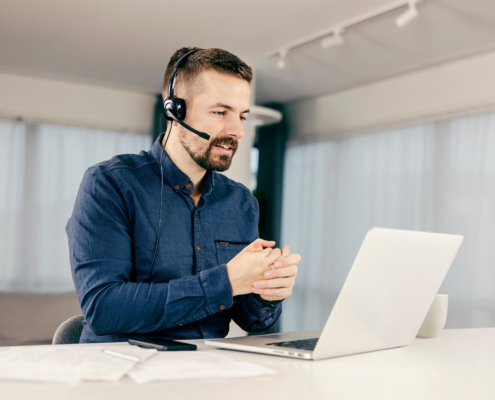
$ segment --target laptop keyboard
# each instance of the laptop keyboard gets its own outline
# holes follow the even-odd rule
[[[315,347],[318,340],[318,338],[313,338],[311,339],[295,340],[283,342],[272,343],[266,344],[275,346],[292,348],[296,349],[307,350],[314,350]]]

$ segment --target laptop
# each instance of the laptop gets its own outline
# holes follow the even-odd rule
[[[322,331],[303,331],[221,339],[206,340],[205,344],[214,347],[310,360],[318,360],[411,345],[452,263],[463,240],[463,236],[381,228],[372,228],[366,235],[341,291]]]

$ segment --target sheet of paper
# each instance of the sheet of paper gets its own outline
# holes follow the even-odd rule
[[[92,380],[116,382],[120,379],[134,366],[135,362],[111,356],[103,353],[103,346],[84,346],[80,347],[64,346],[27,346],[23,347],[16,347],[0,352],[0,380],[7,380],[41,382],[61,383],[74,384],[82,380]],[[116,348],[121,346],[113,346]]]
[[[275,375],[277,371],[252,363],[236,361],[228,357],[211,352],[203,351],[186,351],[184,352],[159,352],[154,356],[145,362],[136,364],[137,365],[126,374],[138,383],[146,383],[152,381],[181,380],[232,377],[248,377],[264,375]]]
[[[159,351],[155,349],[147,349],[132,345],[123,345],[121,346],[104,346],[103,349],[122,354],[138,358],[140,362],[144,362]],[[105,354],[112,355],[107,353]]]

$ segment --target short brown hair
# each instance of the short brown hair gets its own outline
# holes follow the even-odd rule
[[[251,67],[250,67],[236,56],[229,52],[221,49],[213,48],[209,48],[197,52],[188,57],[187,61],[178,70],[175,88],[174,95],[189,101],[202,89],[193,83],[200,73],[207,70],[215,70],[219,72],[235,76],[251,83],[253,75]],[[164,99],[167,95],[169,81],[175,66],[180,57],[192,50],[200,50],[196,47],[183,47],[175,52],[168,63],[164,76],[162,87],[162,95]]]

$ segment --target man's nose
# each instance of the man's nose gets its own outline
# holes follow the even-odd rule
[[[243,125],[241,119],[237,117],[237,118],[234,117],[230,119],[227,129],[227,133],[232,137],[234,137],[239,140],[240,139],[244,136],[244,130]]]

